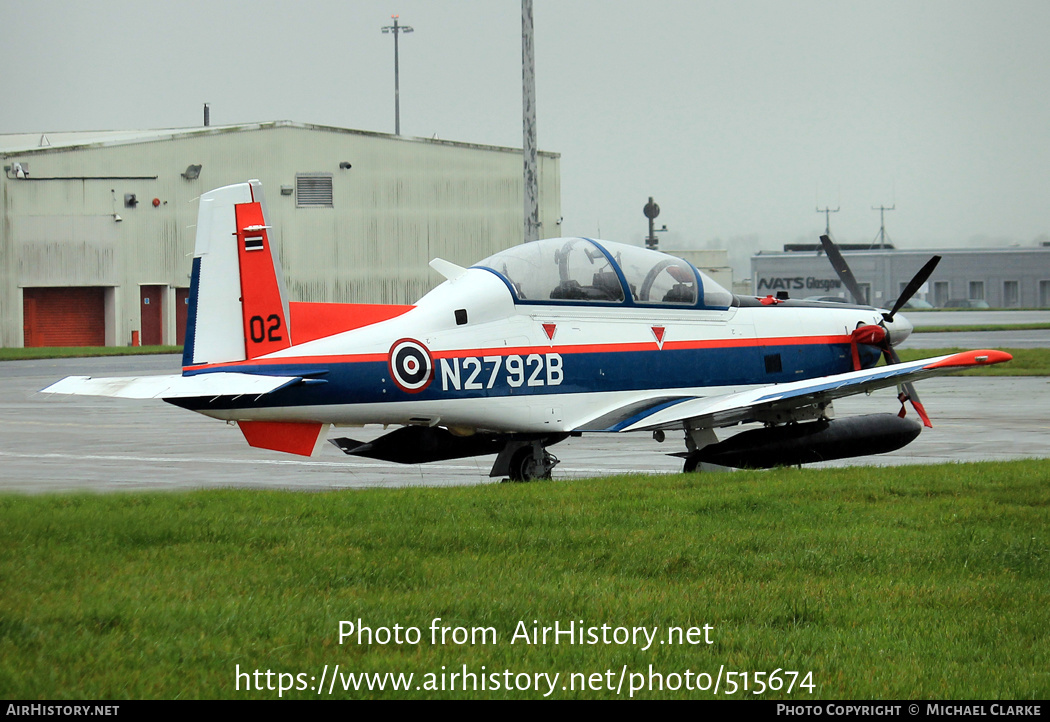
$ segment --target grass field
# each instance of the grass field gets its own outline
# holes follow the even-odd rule
[[[1020,324],[1003,324],[971,325],[967,326],[961,325],[923,326],[914,328],[913,333],[935,333],[960,332],[964,333],[998,331],[1041,330],[1050,329],[1050,323],[1022,323]]]
[[[0,348],[0,361],[80,357],[143,355],[181,353],[182,346],[147,346],[133,347],[115,346],[113,347],[40,347],[18,348]]]
[[[235,670],[286,673],[305,687],[334,672],[414,673],[409,692],[343,690],[340,676],[331,697],[541,697],[544,691],[415,691],[434,675],[467,669],[476,674],[560,673],[552,697],[615,697],[615,691],[564,691],[573,672],[614,684],[621,674],[675,673],[764,672],[812,672],[813,690],[766,692],[765,697],[815,698],[1046,699],[1050,694],[1050,461],[918,467],[863,468],[607,478],[593,481],[324,493],[205,491],[188,494],[0,496],[0,696],[7,698],[271,698],[279,692],[238,690]],[[657,627],[660,640],[669,627],[711,627],[707,643],[570,645],[510,643],[520,620],[531,630],[534,619],[542,626],[582,619],[585,626]],[[339,644],[339,621],[360,619],[370,627],[417,627],[422,640],[414,644]],[[431,644],[430,624],[438,616],[448,627],[491,627],[498,636],[494,644]],[[642,697],[711,697],[683,689],[639,692]],[[285,697],[317,697],[307,689],[283,693]]]

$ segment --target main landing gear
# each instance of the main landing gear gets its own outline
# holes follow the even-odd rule
[[[537,442],[518,450],[512,457],[509,472],[510,481],[520,482],[538,480],[547,480],[551,479],[553,469],[560,461]]]
[[[509,481],[520,482],[550,479],[553,469],[560,461],[546,449],[546,444],[561,441],[563,437],[553,439],[549,438],[509,441],[497,459],[489,476],[507,476]]]
[[[680,454],[684,459],[683,473],[693,473],[699,471],[701,464],[701,451],[704,447],[718,443],[718,439],[713,430],[709,428],[692,429],[686,428],[685,439],[687,452]]]

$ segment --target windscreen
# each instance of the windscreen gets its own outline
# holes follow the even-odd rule
[[[596,244],[586,239],[548,239],[524,244],[493,255],[476,265],[498,272],[510,283],[518,300],[553,302],[597,303],[621,303],[625,298],[623,287],[608,258]]]

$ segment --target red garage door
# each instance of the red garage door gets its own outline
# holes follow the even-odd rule
[[[74,346],[105,346],[105,289],[100,287],[76,287],[72,288],[23,288],[24,346],[29,347]]]
[[[140,302],[141,342],[143,346],[161,345],[162,341],[162,326],[163,316],[162,312],[163,298],[166,288],[162,286],[145,286],[140,286]]]

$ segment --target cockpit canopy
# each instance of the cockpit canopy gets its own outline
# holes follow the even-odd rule
[[[618,243],[580,238],[555,238],[526,243],[493,255],[475,265],[494,272],[506,282],[518,303],[555,303],[725,308],[732,304],[732,294],[684,260],[643,248]]]

